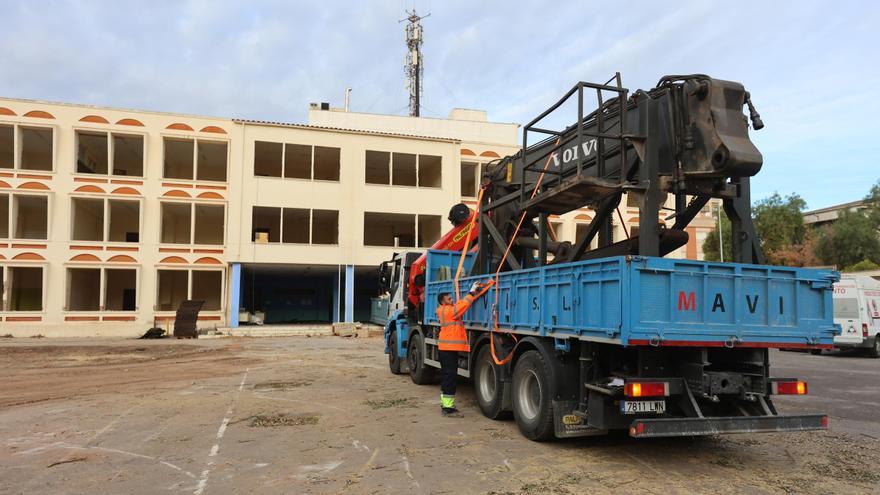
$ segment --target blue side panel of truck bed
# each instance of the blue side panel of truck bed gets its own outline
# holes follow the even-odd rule
[[[502,273],[496,286],[474,304],[464,317],[465,326],[485,330],[493,321],[493,308],[497,308],[499,329],[525,334],[613,342],[625,345],[665,344],[698,345],[830,345],[837,329],[833,323],[832,284],[839,277],[832,270],[796,268],[645,257],[611,257]],[[425,322],[436,325],[437,294],[453,291],[453,278],[461,253],[445,251],[429,251],[427,265]],[[488,276],[462,278],[460,286],[463,293],[476,280],[486,280]],[[466,272],[474,260],[469,254],[465,263]]]

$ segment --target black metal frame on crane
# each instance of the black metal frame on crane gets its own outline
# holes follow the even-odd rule
[[[721,198],[734,232],[734,261],[763,263],[763,256],[751,222],[749,198],[749,177],[761,167],[760,153],[752,145],[742,124],[736,121],[736,111],[742,114],[742,105],[748,103],[753,123],[761,123],[747,93],[738,83],[716,80],[703,75],[665,76],[652,91],[636,91],[631,98],[618,73],[603,84],[578,82],[549,108],[523,127],[521,151],[489,167],[482,181],[487,190],[486,200],[481,207],[478,258],[473,269],[476,274],[495,271],[509,245],[511,251],[502,269],[516,269],[622,254],[662,256],[687,243],[686,227],[712,198]],[[548,240],[549,215],[558,215],[589,205],[595,214],[582,237],[572,244]],[[639,208],[639,236],[614,242],[612,217],[624,193],[634,195]],[[540,125],[575,96],[577,101],[577,123],[558,132]],[[585,115],[585,93],[595,90],[597,109]],[[710,110],[723,121],[709,125],[696,118]],[[659,215],[663,209],[675,211],[663,220],[675,220],[671,228],[666,228]],[[674,210],[665,207],[668,193],[674,195]],[[534,133],[549,136],[533,144],[529,142]],[[724,95],[737,95],[742,92],[742,101],[724,99]],[[515,228],[521,215],[526,215],[520,230]],[[746,136],[746,145],[730,138]],[[587,249],[598,235],[598,248]],[[612,98],[603,97],[603,93],[613,92]],[[706,151],[699,146],[716,147]]]

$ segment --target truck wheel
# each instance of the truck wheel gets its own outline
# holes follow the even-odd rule
[[[514,418],[522,434],[531,440],[538,441],[545,441],[554,437],[554,416],[552,408],[551,385],[551,372],[549,365],[538,351],[531,350],[523,354],[516,363],[513,374],[512,388],[512,397]]]
[[[422,335],[419,333],[412,333],[409,340],[407,359],[411,379],[416,384],[421,385],[425,385],[433,383],[435,379],[435,370],[424,363],[424,347]]]
[[[880,358],[880,334],[876,334],[874,338],[874,342],[873,346],[870,351],[870,355],[875,358]]]
[[[489,345],[483,345],[478,353],[474,365],[474,386],[476,398],[481,411],[485,416],[491,419],[506,419],[510,412],[503,409],[505,383],[501,380],[500,371],[495,364],[491,355]]]
[[[392,374],[401,374],[401,364],[402,364],[397,352],[398,347],[396,327],[391,332],[389,342],[389,367]]]
[[[821,355],[822,353],[822,349],[811,349],[810,352],[813,355]]]

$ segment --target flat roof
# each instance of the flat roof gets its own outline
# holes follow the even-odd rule
[[[856,201],[850,202],[831,206],[819,209],[808,211],[803,213],[804,216],[809,215],[817,214],[839,210],[852,208],[853,207],[861,206],[865,204],[865,200],[858,200]]]
[[[211,116],[183,113],[177,113],[164,111],[148,110],[130,108],[78,103],[62,102],[43,100],[19,98],[0,96],[0,100],[26,103],[55,105],[60,106],[97,109],[126,112],[134,112],[167,116],[174,116],[215,120],[223,120],[230,121],[235,120],[228,117],[223,117]]]
[[[32,104],[37,104],[116,111],[121,112],[133,112],[157,115],[194,118],[213,120],[224,120],[239,124],[295,128],[309,130],[318,130],[332,132],[340,132],[354,134],[396,137],[453,143],[460,143],[460,139],[444,137],[435,137],[413,134],[363,130],[324,126],[246,119],[210,116],[182,113],[138,109],[87,104],[7,97],[0,97],[0,101],[9,101]]]
[[[258,125],[301,129],[306,130],[314,130],[332,132],[340,132],[354,134],[395,137],[453,143],[461,143],[460,139],[453,138],[435,137],[414,134],[398,133],[382,131],[376,131],[362,130],[338,127],[324,126],[278,122],[246,119],[231,119],[235,123],[246,125]]]

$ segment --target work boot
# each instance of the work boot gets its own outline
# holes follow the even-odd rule
[[[462,418],[464,416],[463,415],[460,411],[455,408],[442,408],[442,417]]]

